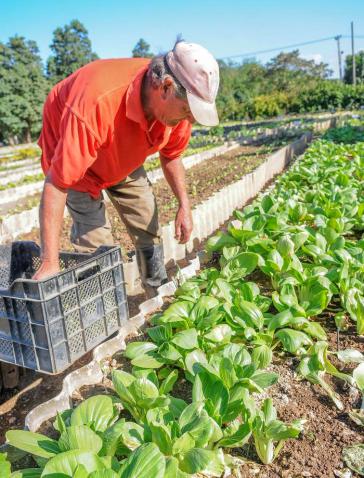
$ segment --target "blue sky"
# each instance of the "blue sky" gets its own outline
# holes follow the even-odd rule
[[[166,51],[172,46],[177,34],[181,33],[186,40],[203,44],[218,58],[318,39],[339,34],[350,35],[350,21],[354,20],[355,34],[363,37],[356,40],[356,49],[364,49],[364,1],[360,0],[289,0],[255,0],[221,0],[215,1],[193,0],[156,1],[118,0],[65,0],[61,1],[41,0],[2,0],[0,13],[0,41],[4,42],[15,33],[37,41],[43,59],[47,58],[53,30],[77,17],[88,29],[94,50],[102,58],[130,56],[132,48],[140,37],[146,38],[154,52]],[[329,63],[337,77],[337,45],[333,40],[299,48],[304,56]],[[342,39],[342,48],[344,55],[350,52],[350,39]],[[258,60],[265,62],[277,53],[257,55]]]

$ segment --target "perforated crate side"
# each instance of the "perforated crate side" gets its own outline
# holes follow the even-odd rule
[[[7,339],[3,338],[0,337],[0,360],[7,362],[14,363],[16,363],[16,358],[13,343],[11,339]]]

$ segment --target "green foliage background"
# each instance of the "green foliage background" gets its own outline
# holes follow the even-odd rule
[[[344,83],[329,79],[331,72],[325,63],[318,63],[300,57],[298,49],[288,53],[280,53],[265,65],[255,61],[249,61],[242,64],[220,62],[221,83],[217,100],[220,121],[269,118],[284,114],[329,111],[340,109],[357,109],[364,105],[363,59],[364,52],[359,52],[356,57],[358,86],[351,86],[351,55],[346,58]],[[69,24],[55,29],[50,47],[53,54],[47,59],[45,68],[42,62],[36,42],[18,36],[10,37],[7,43],[0,42],[0,142],[7,144],[36,140],[40,132],[42,109],[46,96],[53,85],[87,63],[98,58],[93,51],[87,30],[78,20],[72,20]],[[131,52],[134,57],[153,56],[148,42],[141,37]]]
[[[331,72],[325,63],[315,64],[313,60],[306,60],[300,57],[299,50],[288,53],[281,53],[265,65],[253,61],[238,65],[220,63],[221,83],[217,102],[221,120],[257,119],[271,117],[284,114],[328,111],[339,109],[356,109],[364,105],[364,84],[360,83],[356,86],[342,83],[338,80],[329,79]]]

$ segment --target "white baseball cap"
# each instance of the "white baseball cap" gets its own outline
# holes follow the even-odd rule
[[[219,85],[219,68],[218,64],[210,52],[200,45],[181,41],[175,45],[173,50],[167,53],[166,58],[167,63],[172,72],[186,90],[189,106],[194,117],[198,123],[207,126],[216,126],[219,122],[218,113],[217,113],[215,101]]]

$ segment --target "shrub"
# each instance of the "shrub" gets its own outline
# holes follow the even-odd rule
[[[251,107],[250,116],[253,118],[262,118],[276,116],[285,113],[287,108],[288,98],[287,94],[278,92],[266,95],[260,95],[254,98]]]

